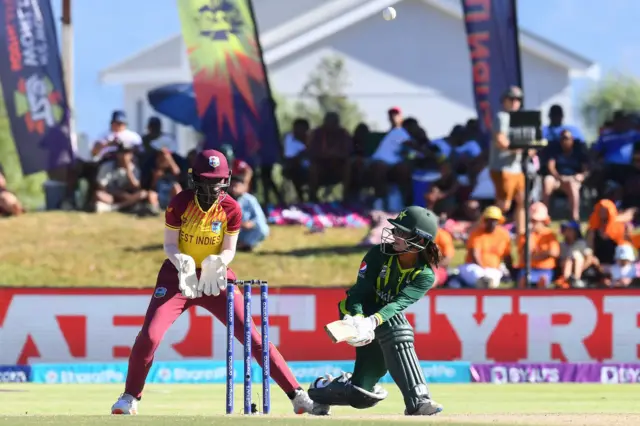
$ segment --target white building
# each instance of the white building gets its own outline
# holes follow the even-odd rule
[[[447,134],[453,125],[476,116],[471,78],[471,69],[460,0],[253,0],[271,88],[285,98],[296,98],[310,74],[323,57],[338,54],[343,57],[351,82],[347,95],[359,104],[369,122],[386,128],[386,111],[391,106],[397,106],[421,122],[432,137]],[[118,84],[124,86],[124,106],[134,129],[142,131],[148,117],[155,114],[145,98],[148,90],[165,84],[191,81],[191,75],[182,36],[176,35],[129,57],[101,72],[101,82],[108,84]],[[571,79],[575,77],[599,78],[599,68],[591,61],[526,31],[520,30],[520,42],[526,107],[546,110],[553,103],[564,106],[568,121],[573,120]],[[181,151],[187,150],[195,138],[190,130],[166,121],[166,130],[175,134],[181,142]],[[389,22],[382,20],[380,11],[387,6],[395,6],[398,18]]]

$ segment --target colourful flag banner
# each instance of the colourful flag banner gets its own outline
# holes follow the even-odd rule
[[[72,148],[69,134],[67,101],[61,62],[58,49],[56,29],[53,14],[49,0],[0,0],[0,80],[2,84],[4,99],[14,141],[19,155],[23,173],[27,175],[69,164],[72,160]]]
[[[468,46],[472,65],[472,80],[477,113],[483,131],[487,137],[491,133],[493,115],[501,109],[501,96],[507,88],[514,85],[522,88],[522,81],[518,37],[518,28],[516,12],[516,0],[461,0],[463,7]]]
[[[280,144],[273,102],[267,78],[253,10],[250,0],[177,0],[183,35],[192,73],[198,113],[202,121],[201,127],[206,139],[205,148],[216,148],[225,143],[231,143],[237,157],[252,162],[257,160],[264,164],[273,163],[277,158]]]

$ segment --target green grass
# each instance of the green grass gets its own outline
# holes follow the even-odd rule
[[[640,388],[632,385],[546,384],[495,385],[487,384],[449,385],[432,385],[431,390],[434,398],[445,406],[445,412],[433,417],[407,418],[402,415],[404,408],[401,396],[395,387],[387,385],[390,395],[386,400],[369,410],[357,410],[347,407],[337,407],[330,418],[316,418],[292,415],[291,406],[286,397],[276,386],[272,386],[272,416],[266,417],[224,416],[224,385],[149,385],[140,406],[140,416],[124,418],[108,416],[110,406],[122,390],[122,385],[65,385],[5,384],[0,386],[0,424],[16,426],[29,425],[98,425],[123,424],[150,425],[188,424],[192,426],[209,425],[239,425],[259,422],[282,425],[296,425],[319,421],[329,421],[333,424],[353,426],[371,423],[384,424],[400,421],[414,421],[452,425],[504,424],[540,424],[551,425],[568,424],[593,425],[640,424]],[[236,412],[242,411],[242,385],[236,387]],[[254,391],[255,402],[259,402],[259,398]]]
[[[164,259],[162,243],[164,225],[162,218],[140,218],[119,214],[97,214],[53,212],[27,214],[20,217],[0,220],[0,232],[5,243],[0,246],[0,286],[39,287],[153,287],[158,269]],[[349,286],[354,282],[359,264],[366,250],[357,246],[369,229],[334,228],[320,234],[309,234],[303,226],[271,227],[271,235],[255,254],[238,253],[232,264],[233,270],[243,279],[268,279],[271,286]],[[459,249],[456,261],[461,263],[464,252]]]

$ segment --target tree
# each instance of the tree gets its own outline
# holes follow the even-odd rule
[[[297,117],[303,117],[309,120],[312,126],[320,125],[326,112],[335,112],[340,115],[342,124],[347,130],[351,131],[360,123],[365,121],[365,117],[356,104],[350,101],[345,94],[346,89],[349,85],[348,73],[345,68],[343,58],[336,56],[326,57],[321,60],[316,69],[309,77],[298,96],[297,100],[293,103],[288,102],[280,96],[274,95],[277,104],[276,113],[280,129],[284,132],[291,128],[293,120]]]
[[[640,112],[640,79],[634,76],[612,73],[607,76],[588,90],[582,101],[580,111],[587,128],[591,132],[596,134],[601,125],[606,121],[611,119],[614,111],[619,110],[624,110],[628,112]]]

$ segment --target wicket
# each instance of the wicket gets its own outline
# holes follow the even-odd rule
[[[263,400],[262,404],[263,414],[270,414],[270,370],[268,324],[269,320],[268,309],[268,281],[252,280],[237,280],[227,284],[227,331],[226,342],[227,346],[226,363],[226,414],[233,414],[234,404],[234,333],[235,329],[234,318],[234,300],[235,286],[242,286],[244,291],[244,310],[243,339],[244,351],[243,355],[244,365],[244,414],[252,414],[252,403],[251,399],[252,385],[251,360],[252,356],[251,339],[252,322],[251,309],[251,291],[253,286],[259,286],[260,290],[261,314],[261,331],[263,368],[262,373]]]

